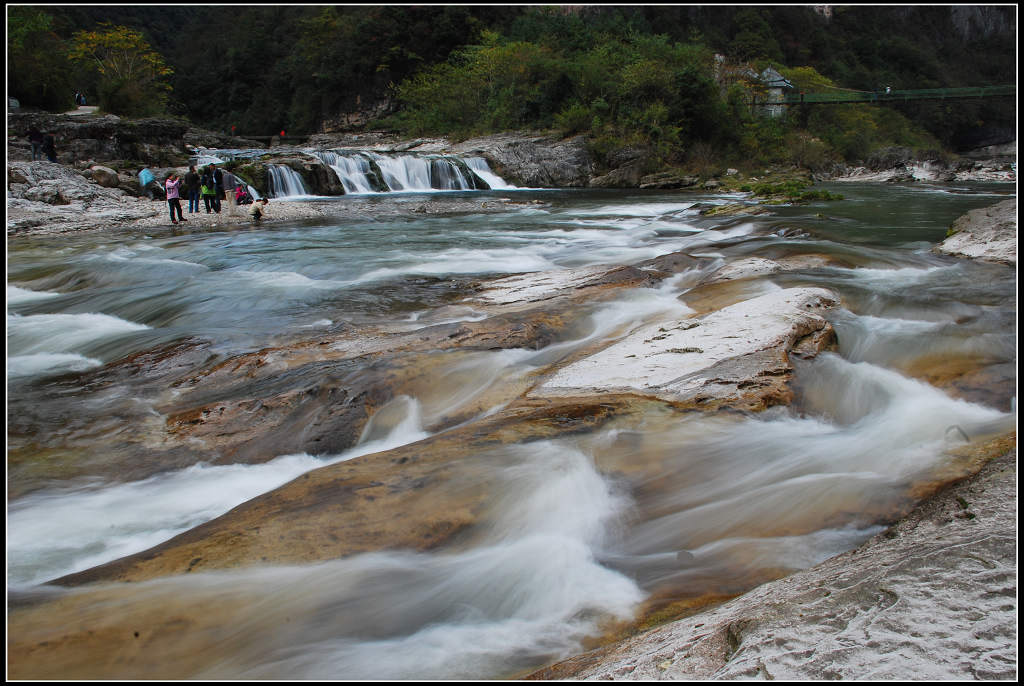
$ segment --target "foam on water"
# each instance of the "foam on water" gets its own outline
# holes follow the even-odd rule
[[[7,302],[8,306],[43,301],[58,297],[60,297],[60,293],[41,291],[35,291],[14,286],[7,284]]]
[[[391,423],[371,420],[359,445],[340,454],[316,457],[307,454],[283,455],[263,464],[210,465],[200,464],[140,481],[121,483],[100,483],[36,492],[11,502],[8,508],[8,581],[18,585],[34,584],[88,568],[148,548],[215,517],[248,500],[277,487],[313,469],[414,442],[428,436],[421,426],[419,402],[402,396],[384,414]]]
[[[451,249],[433,259],[414,261],[399,260],[402,266],[376,268],[360,276],[357,283],[365,283],[409,275],[430,276],[440,276],[452,274],[510,273],[551,270],[557,266],[542,255],[509,249],[483,250]]]
[[[1016,341],[1013,336],[975,331],[970,326],[952,321],[922,321],[892,317],[858,316],[843,309],[832,318],[843,356],[853,362],[865,361],[889,367],[910,364],[925,357],[954,356],[987,360],[1015,360]]]
[[[7,340],[9,354],[22,355],[37,353],[75,353],[89,344],[102,339],[145,330],[149,327],[108,315],[95,313],[77,314],[45,314],[25,315],[7,314],[8,336]]]
[[[8,379],[24,378],[84,371],[104,364],[101,360],[70,353],[37,353],[26,355],[15,355],[7,357],[7,371]]]
[[[695,202],[680,202],[678,203],[638,203],[606,205],[594,208],[573,210],[573,215],[586,216],[592,216],[596,215],[605,216],[638,217],[659,217],[670,214],[682,213],[688,210],[696,204]]]
[[[526,447],[506,447],[482,457],[496,466],[487,477],[498,497],[485,504],[479,544],[470,549],[429,553],[379,552],[301,567],[249,568],[227,574],[198,573],[144,583],[146,596],[178,598],[189,604],[232,607],[232,632],[221,637],[216,658],[191,677],[290,678],[408,679],[477,678],[513,672],[579,649],[581,640],[608,618],[626,619],[644,594],[631,579],[598,563],[597,557],[615,535],[631,502],[597,472],[589,456],[561,441],[541,441]],[[116,610],[122,618],[134,615],[130,593],[144,585],[132,584]]]

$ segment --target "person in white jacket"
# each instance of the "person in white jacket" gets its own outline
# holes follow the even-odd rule
[[[265,197],[253,202],[251,207],[249,210],[249,214],[254,222],[260,222],[265,215],[266,211],[266,205],[268,204],[269,200]]]

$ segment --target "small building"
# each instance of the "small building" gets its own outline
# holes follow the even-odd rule
[[[766,97],[764,109],[768,115],[774,118],[785,115],[785,105],[781,104],[785,96],[785,91],[793,89],[793,85],[784,77],[772,67],[767,67],[758,78],[762,87],[766,90]]]

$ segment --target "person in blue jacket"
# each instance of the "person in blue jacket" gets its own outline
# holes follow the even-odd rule
[[[149,199],[154,199],[154,192],[152,185],[156,179],[153,174],[147,167],[140,170],[138,175],[139,179],[140,189],[145,192]]]

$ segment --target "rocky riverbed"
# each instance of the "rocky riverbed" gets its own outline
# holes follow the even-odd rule
[[[744,291],[752,279],[830,260],[795,248],[792,253],[717,263],[712,257],[670,254],[628,267],[609,266],[445,283],[450,308],[471,308],[480,318],[425,326],[345,327],[299,342],[221,358],[204,341],[185,340],[85,373],[93,393],[124,386],[150,404],[118,408],[127,429],[96,433],[88,405],[66,420],[46,461],[35,461],[47,409],[26,396],[10,413],[8,467],[22,493],[53,472],[72,477],[78,464],[61,456],[86,445],[107,460],[82,475],[133,480],[187,465],[252,463],[290,452],[335,452],[350,446],[406,396],[426,396],[434,371],[484,352],[543,349],[571,329],[574,313],[626,289],[688,276],[694,280],[685,314],[606,344],[583,345],[555,368],[494,384],[482,395],[424,417],[425,429],[440,433],[426,440],[321,468],[141,553],[63,577],[42,593],[15,594],[9,602],[8,666],[13,678],[136,678],[141,674],[183,679],[212,668],[207,636],[221,635],[224,621],[236,626],[244,644],[257,597],[191,588],[188,579],[274,563],[316,565],[362,553],[398,548],[414,551],[458,549],[486,535],[502,485],[486,477],[511,444],[586,433],[597,427],[627,427],[640,416],[757,412],[791,403],[794,363],[813,360],[834,345],[834,333],[825,316],[840,300],[825,288],[778,288],[766,293]],[[666,615],[664,606],[648,605],[626,626],[609,627],[601,648],[534,673],[533,678],[667,679],[702,678],[1012,678],[1016,675],[1015,434],[1000,433],[968,442],[945,477],[917,484],[917,496],[974,474],[939,493],[862,547],[794,575],[766,583],[722,605],[728,590],[692,599]],[[44,161],[8,163],[8,241],[70,231],[171,233],[243,229],[249,221],[238,209],[189,216],[188,224],[170,225],[165,203],[138,198],[127,181],[92,168],[77,170]],[[520,201],[490,197],[394,202],[367,199],[271,201],[267,222],[317,220],[342,213],[451,214],[505,211]],[[1014,199],[958,221],[943,248],[950,254],[1016,265],[1016,207]],[[628,479],[634,469],[627,461],[610,458],[598,467]]]
[[[793,681],[848,679],[907,680],[1014,680],[1017,676],[1017,493],[1016,434],[963,450],[975,474],[931,496],[899,522],[856,549],[807,570],[763,585],[732,601],[529,674],[529,679],[636,680],[784,679]],[[1016,266],[1016,202],[1015,198],[962,216],[951,229],[952,236],[935,248],[937,252]]]

